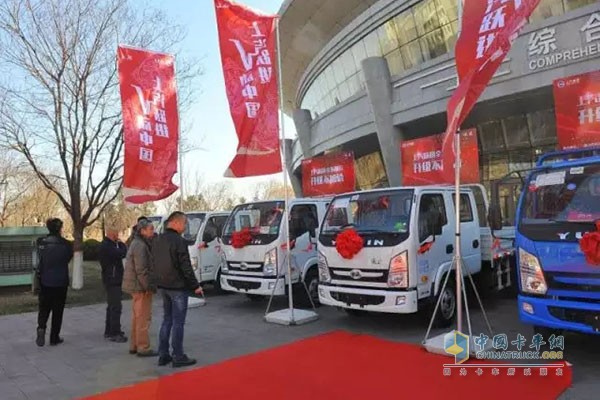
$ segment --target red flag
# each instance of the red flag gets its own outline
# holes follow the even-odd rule
[[[259,14],[250,9],[227,0],[215,0],[215,5],[221,53],[226,89],[232,116],[239,142],[236,155],[225,173],[225,177],[237,177],[256,176],[277,173],[282,171],[279,135],[279,117],[278,112],[279,102],[277,82],[276,55],[276,16]]]
[[[124,160],[124,175],[123,190],[126,202],[137,204],[164,199],[176,191],[178,187],[172,183],[172,179],[177,170],[179,125],[178,116],[176,87],[173,56],[122,46],[118,46],[118,67],[122,105],[125,155]]]
[[[600,146],[600,71],[596,71],[555,80],[553,86],[558,142],[560,148],[564,149]]]
[[[447,114],[447,128],[445,134],[443,148],[445,152],[454,151],[452,144],[454,135],[481,95],[509,51],[520,30],[527,22],[528,18],[541,0],[463,0],[463,7],[461,32],[456,45],[455,55],[459,84],[448,103]],[[452,164],[444,164],[444,173],[448,178],[452,173]]]

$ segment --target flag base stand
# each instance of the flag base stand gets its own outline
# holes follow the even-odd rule
[[[196,308],[201,307],[206,305],[206,301],[205,298],[189,297],[188,300],[188,308]]]
[[[455,357],[446,351],[445,339],[448,336],[452,337],[454,335],[454,331],[449,331],[428,339],[423,342],[423,346],[428,352],[436,354],[451,357]],[[469,336],[469,351],[470,355],[475,355],[479,351],[493,351],[491,340],[488,340],[483,348],[483,349],[477,351],[474,349],[479,349],[479,345],[477,348],[473,338],[475,337]]]
[[[300,309],[291,309],[287,308],[281,310],[272,312],[265,315],[265,321],[271,323],[288,326],[303,325],[315,321],[319,318],[318,314],[313,311]]]

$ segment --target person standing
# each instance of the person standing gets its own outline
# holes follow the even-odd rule
[[[127,342],[127,338],[121,328],[122,299],[123,261],[127,252],[127,248],[125,244],[119,240],[119,231],[113,227],[109,227],[105,232],[105,236],[99,248],[98,252],[102,273],[102,280],[106,292],[107,306],[106,313],[104,337],[112,342],[121,343]]]
[[[181,235],[185,231],[186,223],[186,214],[176,211],[169,216],[166,222],[166,228],[164,232],[154,239],[152,247],[157,283],[163,302],[164,315],[159,335],[159,367],[171,363],[174,368],[194,365],[197,361],[188,357],[183,350],[184,327],[188,305],[188,298],[190,293],[203,294],[202,289],[194,273],[190,260],[187,243]],[[169,350],[171,341],[172,355]]]
[[[60,336],[63,319],[63,315],[69,283],[69,263],[73,257],[73,249],[72,244],[62,237],[63,222],[57,218],[51,218],[45,223],[49,233],[46,237],[37,240],[37,250],[39,259],[38,270],[40,282],[38,324],[36,344],[41,347],[45,345],[46,331],[47,324],[50,314],[52,314],[52,324],[50,334],[50,345],[54,346],[65,342]]]
[[[137,219],[137,223],[131,228],[131,232],[129,237],[126,241],[126,245],[129,247],[131,244],[136,235],[138,228],[139,221],[140,222],[144,220],[148,220],[147,217],[143,216],[141,216]]]
[[[151,321],[153,295],[156,291],[156,287],[153,269],[153,261],[151,251],[151,241],[154,236],[154,226],[150,220],[142,220],[137,223],[138,228],[127,253],[123,283],[123,290],[132,295],[132,315],[130,345],[130,354],[136,354],[140,357],[153,357],[159,354],[151,350],[149,332]]]

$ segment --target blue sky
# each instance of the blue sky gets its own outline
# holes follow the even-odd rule
[[[236,179],[224,179],[223,174],[234,155],[237,145],[237,138],[230,115],[225,90],[221,64],[213,0],[150,0],[153,6],[168,13],[169,18],[188,28],[188,34],[183,46],[182,54],[175,54],[179,57],[189,55],[202,59],[204,74],[198,82],[201,87],[195,102],[190,111],[185,115],[180,116],[193,124],[188,137],[204,149],[187,154],[184,159],[184,175],[189,177],[199,173],[207,182],[215,182],[223,180],[230,181],[234,184],[237,192],[248,197],[254,193],[252,187],[258,182],[280,177],[280,174],[264,177]],[[266,13],[277,13],[283,0],[241,0],[240,2],[259,11]],[[295,136],[294,126],[290,119],[286,117],[286,138]]]

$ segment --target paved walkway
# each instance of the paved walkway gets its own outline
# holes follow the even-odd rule
[[[173,368],[156,366],[156,359],[142,359],[129,355],[127,344],[114,344],[103,339],[104,305],[66,309],[63,331],[64,345],[39,348],[34,344],[36,313],[0,317],[0,400],[41,399],[58,400],[82,397],[173,372]],[[427,324],[418,316],[369,315],[361,317],[350,317],[332,308],[319,308],[320,320],[304,326],[286,327],[264,323],[262,319],[266,303],[252,303],[241,296],[229,295],[209,298],[207,306],[190,310],[186,328],[185,349],[189,356],[198,358],[200,366],[206,365],[290,342],[306,337],[338,329],[370,334],[399,341],[418,343],[422,340]],[[572,335],[565,338],[568,357],[575,365],[575,387],[562,398],[567,399],[597,399],[600,388],[597,374],[600,369],[600,341],[595,338]],[[516,317],[516,305],[514,300],[501,300],[488,307],[493,324],[499,332],[514,335],[519,332],[529,335],[530,329],[519,324]],[[155,344],[161,313],[159,304],[155,302],[152,340]],[[130,303],[125,301],[123,319],[125,331],[129,331]],[[442,369],[440,365],[440,379],[442,379]],[[281,307],[286,302],[277,302]]]

